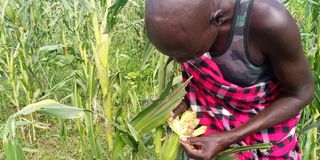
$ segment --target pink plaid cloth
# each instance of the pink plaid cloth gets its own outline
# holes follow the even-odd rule
[[[183,79],[185,80],[192,76],[194,77],[186,88],[187,92],[185,99],[192,109],[197,112],[197,118],[200,119],[200,124],[208,127],[205,135],[217,132],[221,132],[230,130],[243,124],[248,121],[271,103],[279,94],[283,90],[277,82],[273,80],[260,83],[247,87],[239,87],[224,80],[223,76],[215,62],[211,58],[210,54],[206,53],[199,57],[188,61],[182,64],[182,69]],[[301,115],[297,115],[297,116],[285,122],[278,124],[271,128],[265,129],[252,135],[248,136],[241,141],[232,146],[245,146],[263,143],[271,143],[274,145],[269,151],[253,150],[254,151],[240,153],[236,155],[240,160],[253,160],[257,159],[262,160],[300,160],[301,156],[295,132],[295,127]]]

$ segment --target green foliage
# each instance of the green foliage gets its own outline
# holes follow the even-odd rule
[[[25,116],[32,113],[37,111],[41,112],[63,119],[71,119],[80,118],[84,116],[84,111],[81,109],[67,106],[56,102],[52,100],[46,100],[33,104],[29,105],[24,108],[12,116],[11,115],[6,123],[3,135],[3,144],[6,157],[9,160],[22,160],[26,159],[23,152],[21,145],[19,142],[16,131],[17,124],[15,119],[19,116]],[[27,124],[29,123],[25,123],[23,124]],[[21,121],[20,124],[22,124]]]

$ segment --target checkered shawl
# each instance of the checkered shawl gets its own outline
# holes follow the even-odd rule
[[[206,53],[199,57],[183,63],[181,67],[184,81],[185,80],[192,76],[192,80],[186,88],[187,93],[185,99],[188,105],[190,105],[193,110],[197,112],[197,117],[200,121],[201,125],[208,126],[205,135],[211,134],[217,132],[227,131],[233,128],[238,127],[248,121],[275,100],[282,90],[279,84],[272,80],[260,83],[247,87],[240,87],[234,84],[227,82],[224,78],[215,62],[211,58],[210,54]],[[238,159],[243,160],[259,159],[260,160],[286,160],[288,159],[297,160],[301,159],[296,135],[295,134],[295,127],[300,117],[298,114],[297,116],[285,122],[278,124],[271,128],[265,129],[252,135],[248,136],[233,146],[245,146],[263,143],[273,143],[274,145],[269,151],[254,150],[249,152],[245,152],[237,154]]]

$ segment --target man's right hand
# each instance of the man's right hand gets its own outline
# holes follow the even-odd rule
[[[186,100],[182,100],[182,102],[172,111],[169,119],[167,120],[170,121],[171,121],[175,119],[177,115],[178,115],[184,112],[188,109],[188,107],[185,101]]]

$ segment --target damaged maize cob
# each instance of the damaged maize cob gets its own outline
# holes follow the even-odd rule
[[[190,110],[184,112],[181,117],[177,116],[174,120],[170,121],[167,121],[167,122],[174,133],[172,133],[166,137],[166,139],[162,147],[161,152],[160,160],[174,160],[179,158],[177,157],[179,153],[181,148],[180,143],[180,139],[183,137],[193,137],[201,135],[206,131],[206,126],[202,126],[199,128],[195,130],[199,123],[199,121],[196,117],[196,113]]]
[[[185,137],[194,137],[204,134],[207,128],[205,127],[207,126],[202,126],[196,129],[195,129],[199,124],[199,122],[200,120],[196,118],[196,114],[194,111],[188,110],[182,114],[181,118],[180,119],[178,115],[174,120],[170,121],[167,121],[167,122],[172,130],[173,131],[177,134],[178,134],[180,138]]]

